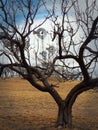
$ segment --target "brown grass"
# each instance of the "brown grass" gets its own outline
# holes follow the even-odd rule
[[[4,80],[0,79],[0,130],[56,130],[56,128],[54,128],[57,115],[57,107],[54,101],[51,96],[47,93],[43,93],[37,90],[33,87],[25,80],[24,79],[12,78],[13,79],[8,79]],[[73,107],[73,129],[71,130],[98,130],[98,93],[94,90],[90,90],[80,95],[77,99]],[[60,82],[58,81],[53,80],[50,82],[53,82],[59,86],[61,87],[56,88],[59,92],[61,94],[62,98],[66,98],[65,97],[72,87],[73,86],[79,82],[79,81]],[[69,129],[64,129],[67,130]]]

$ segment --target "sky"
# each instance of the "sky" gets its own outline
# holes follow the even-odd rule
[[[54,41],[53,43],[51,40],[50,34],[52,34],[52,23],[48,20],[40,27],[43,28],[47,31],[47,35],[43,41],[39,38],[38,37],[36,34],[31,34],[30,37],[31,41],[30,39],[31,48],[35,48],[34,49],[36,52],[38,49],[39,44],[38,46],[39,43],[40,45],[39,49],[41,52],[43,48],[42,46],[44,46],[44,49],[48,47],[49,45],[53,45],[56,46],[56,42]],[[42,22],[45,17],[46,17],[48,12],[47,13],[46,8],[47,6],[47,9],[50,11],[51,10],[53,6],[52,2],[54,1],[52,0],[43,0],[43,2],[47,2],[46,3],[46,7],[45,6],[42,6],[40,7],[38,12],[35,18],[34,24],[33,27],[35,27]],[[17,19],[16,20],[17,24],[18,24],[22,27],[24,23],[23,15],[21,15],[21,13],[17,11],[17,10],[19,7],[21,12],[21,2],[20,5],[19,4],[18,6],[16,1],[18,0],[10,0],[14,2],[15,2],[15,6],[14,4],[16,10],[15,11],[16,11],[16,15]],[[56,0],[55,10],[55,14],[58,15],[58,20],[60,23],[61,16],[62,16],[60,11],[61,9],[61,8],[60,4],[62,0]],[[85,6],[85,4],[83,4],[87,1],[85,0],[79,0],[79,4],[78,2],[80,10],[84,10]],[[30,6],[34,7],[32,8],[33,10],[37,7],[36,6],[40,0],[32,0],[33,2]],[[73,9],[72,11],[71,9],[69,17],[72,21],[74,18],[75,13],[74,15],[73,11]],[[93,13],[93,14],[94,19],[97,15],[98,10],[97,9],[96,13]],[[89,0],[89,6],[91,6],[91,2],[94,0]],[[78,36],[83,35],[81,34],[83,33],[79,32]],[[67,1],[69,1],[69,0],[67,0],[65,0],[65,6],[67,3]],[[8,0],[10,6],[11,6],[11,2]],[[8,18],[12,21],[14,20],[10,18],[12,17]],[[73,28],[75,28],[77,25],[75,25],[75,23]],[[24,9],[25,14],[26,13],[26,9]],[[25,1],[27,1],[27,0],[23,0],[24,2],[25,5]],[[98,4],[98,0],[97,1],[97,6]],[[71,2],[72,1],[74,0],[70,0]],[[1,11],[0,13],[2,13]],[[12,12],[11,14],[13,14]],[[76,38],[75,40],[77,40]],[[45,45],[42,45],[43,44]],[[32,49],[31,50],[32,52]]]
[[[47,31],[47,35],[44,40],[43,43],[42,42],[39,38],[40,45],[41,43],[40,49],[41,48],[40,50],[42,51],[43,50],[46,48],[50,45],[51,45],[53,44],[56,48],[56,44],[55,42],[57,41],[52,42],[51,39],[52,38],[48,35],[53,32],[50,30],[54,29],[52,27],[52,25],[50,21],[47,21],[46,23],[42,25],[42,29],[43,28]],[[36,22],[35,26],[40,23],[47,14],[47,12],[44,7],[41,7],[38,13],[38,17],[37,15],[35,22],[36,20],[35,24]],[[61,20],[60,20],[62,16],[61,15],[61,11],[60,13],[61,8],[60,3],[61,5],[61,0],[56,0],[55,11],[56,15],[58,15],[58,19],[59,23]],[[78,2],[80,10],[83,11],[85,8],[87,3],[85,4],[83,4],[87,1],[85,0],[79,0]],[[52,1],[54,0],[46,0],[47,9],[50,10],[51,10],[53,6],[52,5]],[[98,5],[98,1],[96,1],[96,10],[93,14],[92,12],[93,18],[96,18],[97,14],[98,16],[98,11],[97,9]],[[73,10],[73,8],[69,13],[69,18],[72,20],[74,20],[75,13],[74,15]],[[78,40],[76,38],[78,37],[79,40],[79,37],[82,37],[83,33],[82,35],[81,31],[75,36],[77,37],[73,39],[78,42]],[[33,36],[30,38],[33,39],[33,37],[35,37],[34,40],[36,37],[36,41],[34,41],[36,44],[35,47],[35,51],[37,51],[37,43],[36,42],[39,42],[37,41],[38,37],[34,36]],[[93,8],[92,1],[94,0],[89,0],[88,5],[89,6],[91,7],[91,5],[93,10]],[[73,27],[74,28],[78,27],[77,26],[74,22]],[[94,70],[96,71],[96,76],[98,72],[98,69]],[[66,6],[66,2],[69,0],[65,0],[65,4]],[[76,50],[78,53],[78,49]],[[44,49],[43,48],[43,47],[44,46]],[[77,48],[79,47],[75,47]],[[98,68],[97,66],[96,68]],[[32,42],[31,43],[32,45]],[[45,45],[43,45],[42,44],[43,44]]]

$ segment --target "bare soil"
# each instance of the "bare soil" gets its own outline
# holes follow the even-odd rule
[[[26,80],[17,78],[12,78],[4,80],[0,79],[0,130],[56,130],[55,125],[57,114],[57,109],[58,111],[56,104],[52,98],[48,93],[44,93],[39,91],[29,84]],[[78,97],[73,107],[73,127],[71,130],[98,130],[98,90],[90,90],[86,92],[85,92]],[[55,89],[57,89],[63,98],[65,98],[67,94],[70,90],[78,81],[59,82],[59,81],[52,80],[51,82],[53,82],[59,86]],[[65,130],[69,130],[68,128],[63,129]]]

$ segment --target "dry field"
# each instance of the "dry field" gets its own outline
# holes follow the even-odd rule
[[[57,115],[57,107],[54,101],[51,96],[47,93],[43,93],[37,90],[33,87],[25,80],[24,79],[12,78],[13,79],[8,79],[4,80],[0,79],[0,130],[56,130],[56,128],[54,128]],[[76,101],[73,107],[73,129],[71,130],[98,130],[98,94],[95,90],[91,90],[89,91],[84,93],[79,96]],[[59,82],[51,81],[57,83],[58,86],[61,86],[58,88],[56,88],[62,96],[62,98],[66,98],[65,97],[68,92],[72,87],[74,85],[79,81]],[[64,129],[67,130],[69,129]]]

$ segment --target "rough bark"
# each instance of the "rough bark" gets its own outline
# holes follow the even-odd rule
[[[63,101],[61,106],[58,107],[58,115],[56,125],[56,127],[60,128],[71,127],[72,125],[72,118],[71,114],[72,114],[71,112],[71,108],[69,109],[67,104]]]
[[[67,121],[67,111],[66,106],[64,101],[63,100],[61,104],[58,108],[58,114],[56,126],[59,127],[66,127]]]

